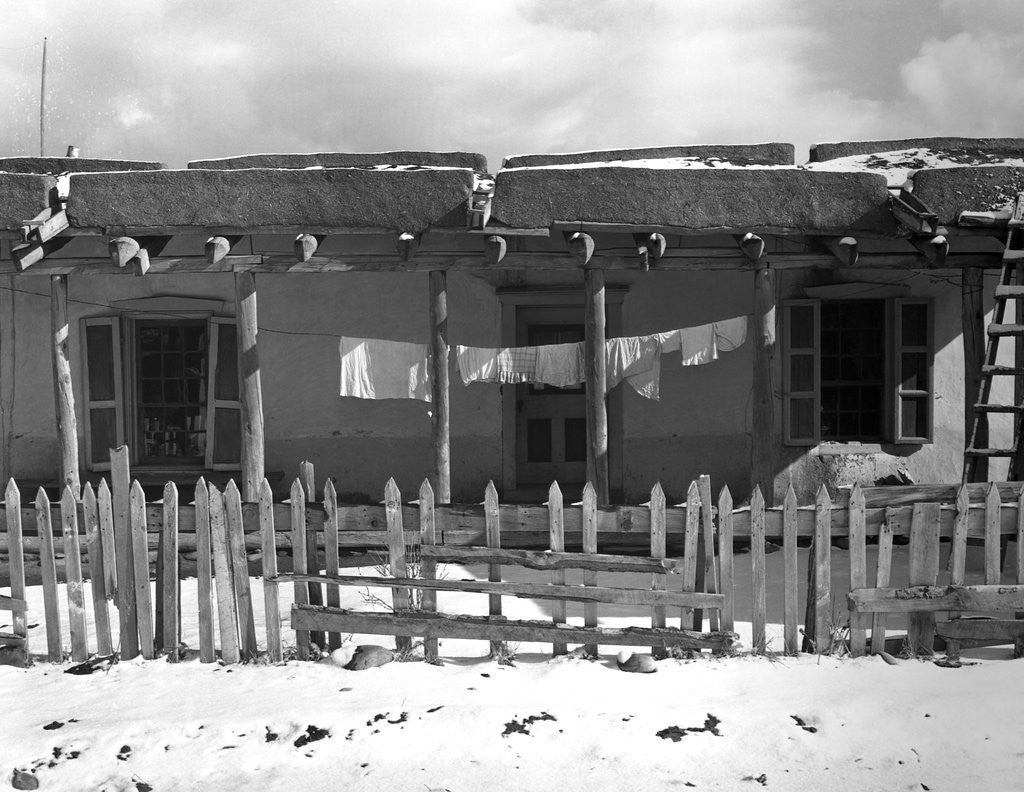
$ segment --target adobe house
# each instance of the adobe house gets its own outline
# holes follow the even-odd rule
[[[804,498],[825,482],[901,478],[923,483],[960,481],[984,364],[1021,368],[1024,358],[1007,343],[996,360],[985,361],[986,320],[1004,263],[1019,259],[1018,197],[1024,190],[1024,140],[935,138],[817,145],[808,164],[797,167],[790,144],[700,146],[509,157],[493,177],[481,155],[456,153],[261,155],[191,162],[186,170],[167,170],[158,163],[60,158],[0,158],[0,476],[24,483],[78,483],[105,475],[109,447],[127,444],[134,474],[147,484],[235,476],[249,501],[264,474],[284,489],[302,459],[335,478],[341,498],[377,500],[389,475],[408,493],[429,476],[441,501],[476,501],[490,479],[505,500],[539,501],[554,478],[571,494],[590,478],[604,502],[638,502],[659,479],[673,499],[701,472],[743,496],[758,483],[769,497],[793,483]],[[748,316],[747,341],[706,364],[682,366],[679,351],[661,355],[659,400],[646,399],[624,383],[607,389],[605,339],[665,332]],[[343,336],[428,344],[434,362],[430,401],[339,397],[339,340]],[[462,383],[454,347],[511,347],[577,341],[584,342],[585,384],[563,389],[522,384]],[[969,475],[1003,477],[1014,445],[1014,377],[996,375],[987,401],[1011,405],[995,415],[988,442],[983,420],[974,447],[991,447]]]

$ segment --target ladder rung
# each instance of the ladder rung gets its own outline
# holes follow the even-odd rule
[[[996,299],[1003,298],[1013,298],[1024,297],[1024,285],[997,285],[995,289],[994,295]]]
[[[983,365],[981,372],[982,376],[1007,375],[1024,374],[1024,367],[1019,367],[1003,365]]]
[[[979,449],[967,448],[964,455],[983,457],[1008,457],[1012,456],[1016,453],[1016,449],[991,448]]]
[[[1024,412],[1024,404],[1018,405],[994,404],[979,404],[974,404],[974,409],[979,412],[1002,412],[1006,413],[1015,412]]]
[[[987,329],[988,336],[1024,336],[1024,325],[1012,324],[990,324]]]

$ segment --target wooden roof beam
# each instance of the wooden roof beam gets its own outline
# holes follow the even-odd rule
[[[11,257],[17,271],[22,272],[43,261],[46,256],[61,249],[70,241],[71,237],[58,236],[42,242],[34,240],[11,248]]]
[[[507,253],[507,241],[504,237],[496,235],[492,235],[485,238],[484,251],[485,260],[488,266],[494,267],[500,263]]]
[[[586,266],[595,254],[595,242],[592,236],[586,233],[580,232],[571,233],[566,232],[566,238],[570,253],[579,263],[582,266]]]
[[[301,233],[295,239],[293,245],[294,252],[296,260],[300,262],[306,262],[311,259],[327,235],[317,234]]]
[[[912,245],[923,254],[930,267],[937,268],[942,268],[946,262],[949,250],[949,243],[946,237],[942,235],[937,235],[930,238],[916,237],[909,240]]]
[[[415,254],[419,247],[421,235],[408,232],[403,232],[398,235],[396,243],[396,247],[399,257],[402,262],[408,262]]]
[[[823,238],[822,241],[825,246],[842,265],[848,267],[856,265],[859,259],[858,244],[856,238],[849,236],[845,236],[840,238]]]
[[[756,263],[763,257],[765,249],[765,243],[763,238],[751,232],[746,234],[741,237],[737,236],[736,241],[745,256],[752,262]]]
[[[206,242],[204,248],[206,259],[210,264],[215,264],[224,258],[230,253],[232,248],[242,239],[242,235],[236,235],[222,236],[216,235],[210,237]]]
[[[135,275],[145,275],[151,268],[150,256],[157,257],[171,240],[171,236],[158,236],[134,238],[126,236],[112,238],[108,242],[108,251],[112,265],[120,268],[131,267]]]
[[[69,222],[66,212],[62,209],[56,209],[52,207],[48,207],[31,220],[25,221],[21,228],[22,241],[26,243],[33,241],[44,242],[58,235],[69,227]]]
[[[634,234],[633,239],[637,246],[638,255],[641,267],[647,271],[653,266],[652,262],[662,258],[667,247],[666,237],[659,232]]]

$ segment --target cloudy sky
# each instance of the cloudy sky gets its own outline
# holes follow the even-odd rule
[[[507,154],[695,143],[794,142],[800,162],[813,142],[936,135],[1024,136],[1024,19],[1020,0],[861,0],[443,0],[336,2],[305,0],[99,0],[88,2],[0,0],[18,10],[0,38],[0,81],[6,109],[0,131],[0,155],[38,154],[40,73],[43,36],[48,37],[45,127],[46,154],[59,155],[73,142],[87,156],[151,159],[181,168],[190,159],[260,152],[379,151],[395,149],[464,150],[485,153],[493,170]]]

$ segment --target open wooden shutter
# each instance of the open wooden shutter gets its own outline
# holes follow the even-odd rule
[[[241,423],[236,320],[232,317],[212,317],[210,321],[209,368],[206,425],[207,438],[205,463],[207,468],[215,470],[228,470],[239,469],[241,462]]]
[[[816,445],[820,439],[821,426],[820,385],[820,302],[816,300],[795,300],[784,303],[784,441],[786,445],[807,446]]]
[[[120,324],[117,317],[96,317],[81,320],[82,327],[85,431],[86,461],[90,470],[103,471],[110,469],[109,454],[111,449],[125,443],[124,397]]]
[[[894,303],[894,362],[895,378],[894,417],[895,439],[896,443],[917,444],[931,442],[933,434],[933,383],[932,378],[933,344],[931,314],[931,306],[928,300],[896,299]]]

